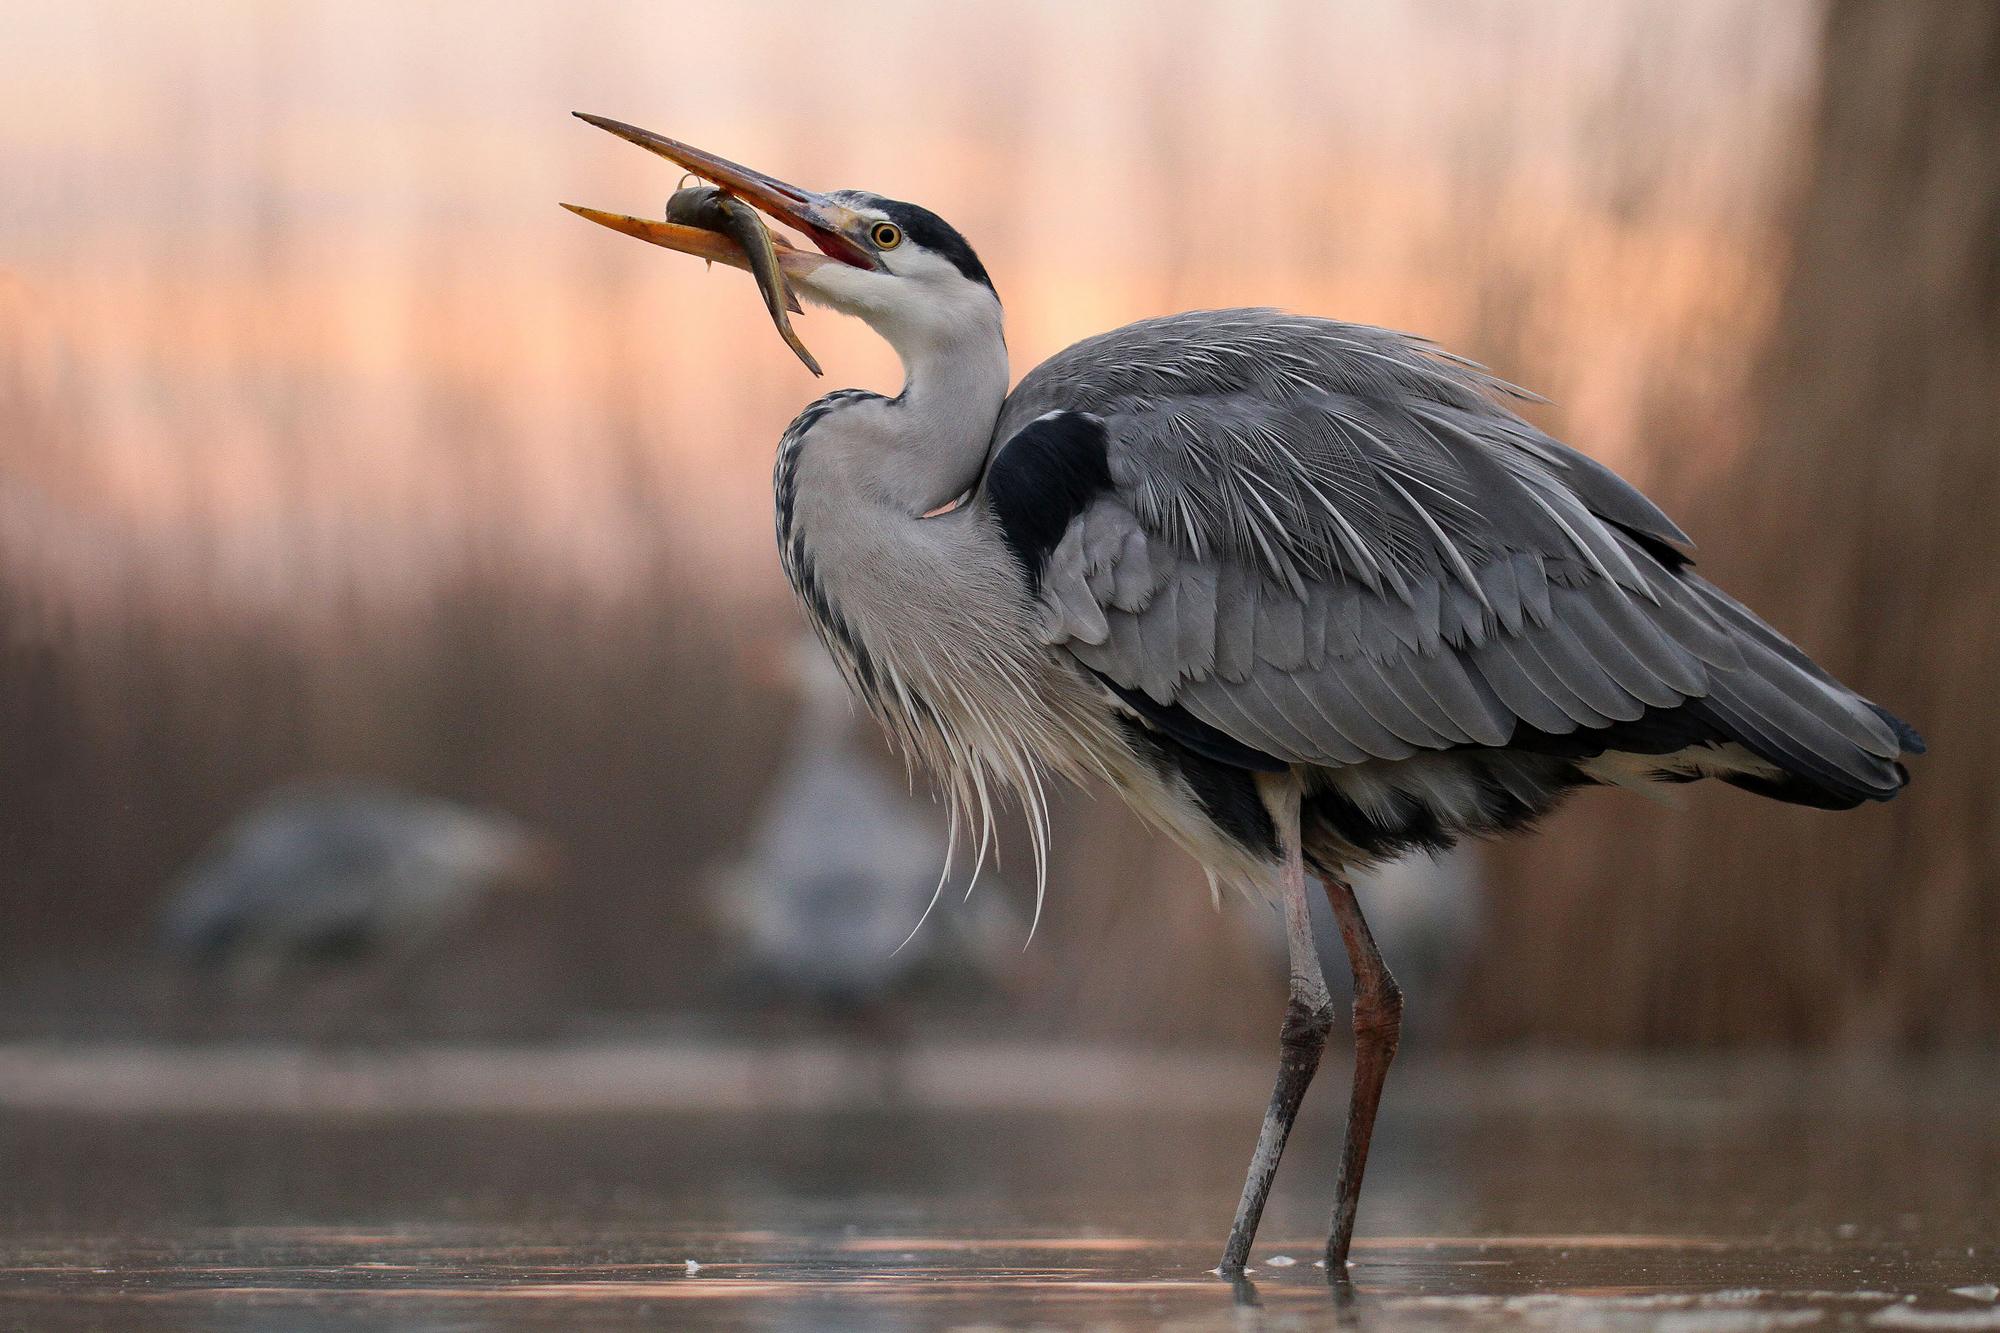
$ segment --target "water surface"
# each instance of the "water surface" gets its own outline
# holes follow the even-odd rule
[[[692,1326],[730,1328],[1137,1327],[1666,1327],[1710,1331],[1805,1326],[1999,1328],[2000,1167],[1990,1075],[1963,1069],[1846,1072],[1828,1067],[1494,1060],[1413,1066],[1392,1088],[1349,1284],[1331,1284],[1314,1264],[1331,1187],[1337,1093],[1310,1101],[1246,1285],[1211,1276],[1262,1092],[1246,1088],[1241,1110],[1219,1110],[1206,1093],[1117,1106],[858,1104],[811,1110],[453,1110],[301,1106],[252,1114],[43,1105],[0,1112],[0,1327],[485,1328]]]

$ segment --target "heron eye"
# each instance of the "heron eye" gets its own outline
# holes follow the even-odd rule
[[[888,222],[877,222],[870,228],[870,237],[876,247],[884,251],[896,248],[903,241],[903,234],[897,226]]]

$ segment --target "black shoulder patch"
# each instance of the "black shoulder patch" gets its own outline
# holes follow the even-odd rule
[[[1111,488],[1105,424],[1099,419],[1083,413],[1058,411],[1033,421],[1000,445],[987,471],[984,487],[989,504],[1001,524],[1003,536],[1031,583],[1038,586],[1049,557],[1071,523],[1096,497]]]

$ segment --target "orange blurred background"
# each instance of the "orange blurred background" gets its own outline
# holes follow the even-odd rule
[[[513,811],[561,841],[570,873],[477,956],[456,958],[422,1022],[513,1032],[609,1015],[708,1016],[711,926],[695,906],[699,869],[737,843],[782,741],[786,703],[742,664],[796,622],[770,545],[769,465],[785,422],[821,389],[776,341],[747,282],[585,226],[557,200],[652,213],[676,184],[664,165],[570,119],[575,108],[638,122],[817,188],[861,187],[935,207],[978,247],[1007,306],[1015,374],[1075,339],[1136,318],[1202,305],[1270,304],[1420,332],[1551,398],[1537,420],[1657,492],[1728,569],[1757,564],[1757,525],[1718,502],[1751,439],[1810,174],[1824,30],[1819,7],[1748,0],[1194,4],[810,5],[235,3],[30,3],[10,5],[0,52],[0,686],[0,1026],[15,1031],[147,1030],[158,1020],[146,930],[162,886],[213,831],[259,792],[298,773],[357,771]],[[1262,1034],[1276,1020],[1278,980],[1243,906],[1212,913],[1198,873],[1101,798],[1066,805],[1049,914],[1004,1021],[1023,1030],[1166,1039]],[[1487,977],[1466,1032],[1562,1032],[1573,991]],[[836,383],[894,389],[894,359],[863,329],[815,312],[799,326]],[[1728,1024],[1684,1033],[1637,1024],[1593,1039],[1729,1036]],[[1641,811],[1684,840],[1702,836],[1687,812]],[[1638,930],[1629,894],[1594,928]]]

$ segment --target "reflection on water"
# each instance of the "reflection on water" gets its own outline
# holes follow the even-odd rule
[[[1257,1108],[1228,1116],[1163,1106],[1082,1112],[870,1111],[809,1114],[113,1115],[13,1111],[0,1118],[0,1165],[11,1185],[0,1218],[0,1323],[249,1328],[658,1326],[880,1328],[959,1326],[1320,1327],[1337,1315],[1362,1327],[1567,1326],[1732,1330],[1844,1321],[1875,1327],[2000,1327],[2000,1308],[1982,1292],[2000,1273],[2000,1148],[1990,1130],[1994,1070],[1844,1078],[1828,1070],[1741,1072],[1704,1064],[1624,1076],[1615,1065],[1538,1070],[1533,1088],[1494,1065],[1416,1068],[1383,1126],[1350,1289],[1333,1290],[1314,1266],[1332,1174],[1331,1124],[1303,1124],[1245,1288],[1210,1277]]]
[[[1833,1251],[1659,1240],[1633,1247],[1616,1238],[1561,1237],[1559,1276],[1546,1263],[1553,1242],[1401,1240],[1362,1247],[1349,1285],[1332,1284],[1308,1262],[1264,1267],[1234,1285],[1200,1272],[1201,1254],[1187,1245],[1067,1239],[992,1242],[975,1247],[907,1237],[893,1262],[808,1236],[765,1233],[660,1238],[725,1254],[755,1251],[758,1260],[589,1261],[552,1248],[451,1231],[372,1237],[257,1229],[219,1240],[191,1237],[229,1260],[206,1264],[31,1265],[34,1288],[21,1302],[40,1319],[62,1311],[115,1308],[119,1319],[281,1320],[458,1327],[660,1326],[830,1328],[1053,1325],[1289,1328],[1322,1326],[1332,1318],[1363,1327],[1562,1326],[1752,1330],[1850,1318],[1881,1326],[2000,1329],[2000,1310],[1976,1287],[1953,1290],[1970,1261],[1900,1255],[1889,1261],[1862,1246]]]

